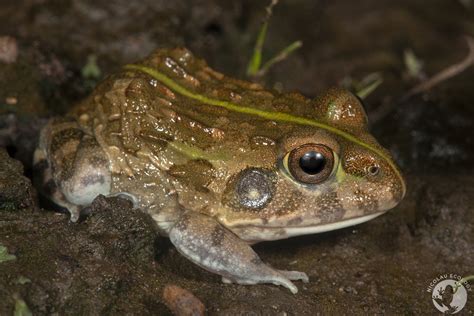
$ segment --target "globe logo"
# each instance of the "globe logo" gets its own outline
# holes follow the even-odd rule
[[[433,290],[432,295],[433,304],[438,310],[444,314],[455,314],[463,309],[467,301],[467,293],[466,288],[455,280],[450,279],[446,279],[438,283]]]

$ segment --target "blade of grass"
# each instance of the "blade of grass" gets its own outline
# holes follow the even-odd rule
[[[265,63],[262,68],[258,71],[256,75],[258,76],[262,76],[275,64],[282,61],[287,58],[290,54],[301,47],[302,47],[302,42],[298,40],[292,43],[283,49],[275,56]]]
[[[263,23],[263,24],[261,28],[255,45],[253,54],[247,68],[247,76],[254,76],[259,72],[262,58],[262,50],[266,35],[266,34],[268,27],[268,20]]]

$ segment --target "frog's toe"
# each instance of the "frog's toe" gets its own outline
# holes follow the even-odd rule
[[[234,283],[244,285],[251,285],[261,283],[271,283],[278,286],[282,286],[290,290],[294,294],[298,293],[298,288],[286,277],[282,275],[272,275],[271,277],[257,278],[253,279],[241,278],[233,278],[232,280],[226,277],[222,277],[222,283],[229,284]],[[297,272],[295,271],[283,271],[286,272]]]
[[[300,280],[305,283],[307,283],[309,282],[309,278],[306,273],[298,271],[291,271],[283,270],[279,270],[277,271],[290,280]]]
[[[68,205],[67,209],[70,214],[70,218],[71,222],[77,222],[81,216],[81,211],[79,207],[75,205]]]
[[[277,278],[272,282],[273,284],[285,287],[290,290],[291,293],[293,294],[297,294],[298,290],[298,289],[290,280],[285,277],[279,277],[281,278]]]
[[[232,281],[229,279],[225,277],[222,277],[222,282],[225,284],[232,284]]]

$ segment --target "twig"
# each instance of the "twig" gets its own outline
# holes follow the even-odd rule
[[[425,92],[431,89],[442,82],[451,78],[459,74],[474,64],[474,38],[469,36],[465,36],[469,51],[466,57],[461,62],[451,65],[430,78],[414,87],[405,94],[399,99],[392,102],[390,98],[386,99],[371,115],[371,122],[376,123],[392,112],[397,106],[399,106],[415,95]]]
[[[256,77],[260,77],[266,74],[267,71],[275,64],[284,60],[294,51],[302,47],[302,42],[300,41],[295,41],[283,49],[274,57],[265,63],[262,67],[255,75]]]
[[[402,98],[403,101],[415,95],[429,90],[440,83],[453,77],[459,74],[474,64],[474,38],[469,36],[465,36],[468,45],[469,51],[467,56],[460,62],[452,65],[446,68],[427,80],[421,83],[413,88],[406,94]]]

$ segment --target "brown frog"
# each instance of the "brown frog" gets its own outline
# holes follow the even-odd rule
[[[359,99],[346,90],[333,88],[313,100],[296,93],[280,93],[265,89],[260,85],[227,77],[209,68],[203,60],[196,58],[186,49],[160,49],[141,62],[127,66],[101,83],[92,94],[63,118],[53,120],[42,130],[39,147],[35,154],[35,163],[40,170],[46,194],[58,205],[67,208],[73,221],[78,220],[81,210],[89,205],[97,195],[122,195],[131,199],[135,206],[150,214],[163,235],[168,236],[180,253],[196,264],[223,277],[223,281],[244,284],[271,283],[284,286],[294,293],[298,291],[292,280],[309,281],[304,272],[277,270],[262,262],[249,244],[338,229],[364,222],[374,218],[397,205],[406,193],[402,175],[388,152],[379,145],[367,129],[367,118]]]

